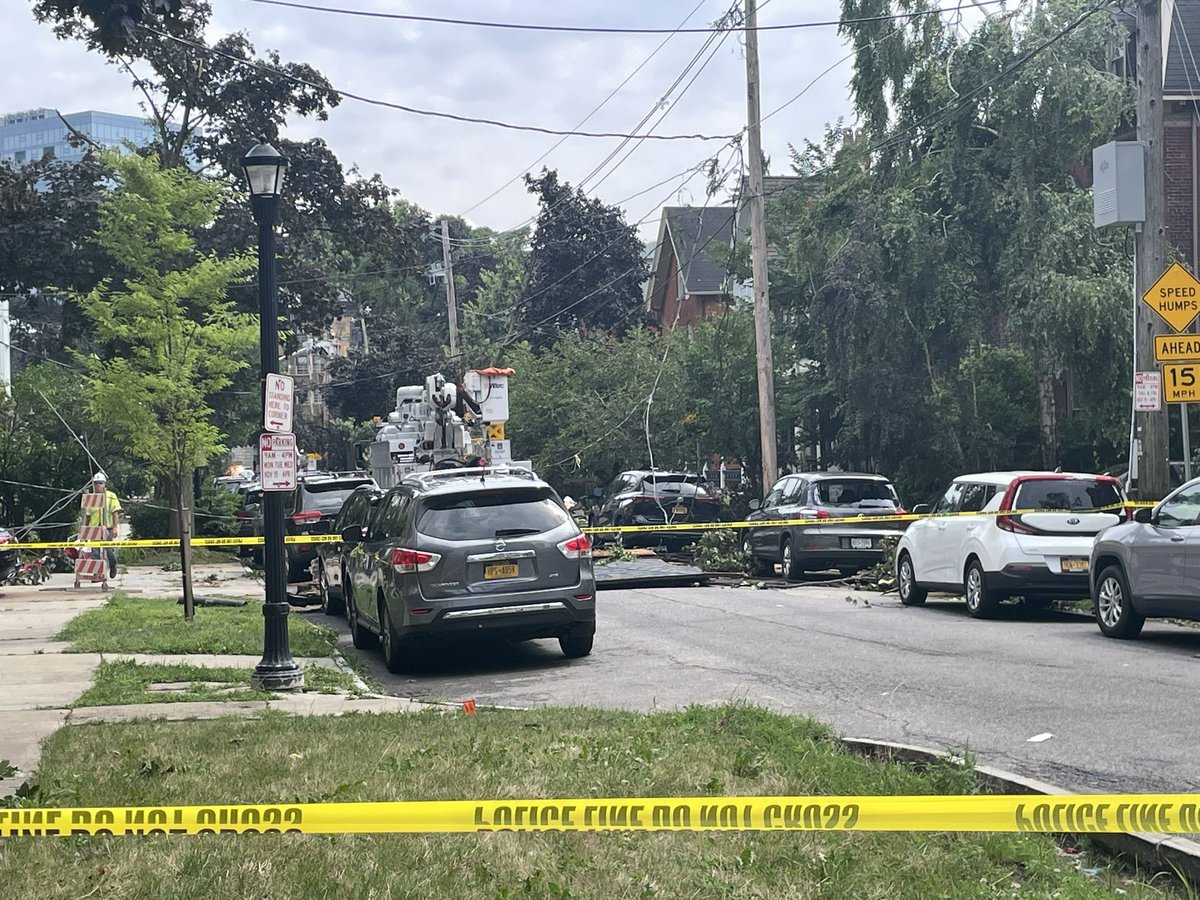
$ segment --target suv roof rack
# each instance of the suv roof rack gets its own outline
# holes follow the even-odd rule
[[[453,479],[478,477],[482,479],[489,475],[496,476],[509,476],[521,478],[531,481],[540,480],[531,470],[522,467],[505,465],[494,465],[481,467],[475,466],[415,473],[405,476],[404,481],[422,483],[433,482]]]

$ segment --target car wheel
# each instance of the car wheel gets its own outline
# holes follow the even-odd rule
[[[397,635],[392,622],[392,617],[385,599],[381,596],[379,600],[380,644],[385,665],[389,672],[395,674],[401,673],[404,669],[404,641]]]
[[[985,574],[979,561],[973,559],[968,566],[964,579],[964,591],[968,611],[971,616],[977,618],[989,618],[996,615],[999,605],[999,599],[987,586]]]
[[[594,632],[582,633],[573,632],[559,637],[559,642],[562,653],[568,658],[581,658],[590,654],[593,648]]]
[[[347,616],[353,647],[361,650],[370,649],[376,644],[376,636],[362,625],[359,619],[357,604],[353,589],[347,584],[346,593]]]
[[[906,606],[917,606],[922,605],[926,602],[928,592],[916,583],[915,572],[910,555],[906,552],[901,554],[897,569],[897,586],[901,603]]]
[[[798,580],[802,575],[804,570],[798,566],[793,555],[793,543],[791,537],[785,538],[782,546],[781,557],[782,562],[781,567],[783,577],[787,580]]]
[[[330,590],[325,563],[318,563],[317,580],[318,590],[321,602],[321,611],[328,616],[340,615],[344,610],[344,602],[340,599],[332,596]]]
[[[775,574],[774,565],[763,560],[756,556],[753,550],[750,540],[748,538],[743,541],[743,551],[749,560],[749,571],[752,576],[759,577],[770,577]]]
[[[1093,610],[1098,625],[1103,634],[1109,637],[1123,639],[1137,638],[1145,624],[1145,617],[1137,613],[1133,606],[1127,578],[1119,566],[1113,565],[1105,568],[1100,574],[1096,581],[1095,595],[1093,599]]]

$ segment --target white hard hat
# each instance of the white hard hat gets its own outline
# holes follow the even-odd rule
[[[93,477],[92,481],[106,483],[106,475],[102,472],[97,472]]]

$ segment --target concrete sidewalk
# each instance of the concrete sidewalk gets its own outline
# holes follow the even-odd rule
[[[65,724],[89,724],[104,721],[210,719],[233,715],[253,715],[270,708],[298,715],[340,715],[352,712],[407,712],[424,706],[416,702],[389,696],[353,696],[338,694],[302,693],[265,701],[156,703],[74,709],[69,707],[91,686],[96,667],[104,660],[130,659],[141,664],[157,663],[253,669],[260,659],[258,655],[95,653],[64,653],[70,644],[54,639],[68,622],[84,611],[104,605],[111,594],[88,584],[74,591],[71,574],[57,574],[44,586],[4,586],[0,592],[0,760],[7,760],[18,770],[14,776],[0,779],[0,798],[19,788],[36,769],[44,740]],[[196,595],[229,598],[261,596],[261,587],[243,575],[239,566],[226,564],[196,567]],[[146,567],[119,576],[112,584],[115,590],[133,591],[149,596],[172,596],[180,591],[180,575]],[[342,669],[337,660],[330,658],[297,658],[297,664]]]

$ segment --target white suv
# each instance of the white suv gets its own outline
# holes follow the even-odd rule
[[[981,618],[994,616],[1002,599],[1020,595],[1029,606],[1045,607],[1054,599],[1082,599],[1089,596],[1089,562],[1095,534],[1126,519],[1125,497],[1119,482],[1110,476],[1044,472],[998,472],[963,476],[955,479],[932,511],[933,516],[913,522],[898,543],[896,554],[897,585],[902,604],[912,606],[923,604],[930,590],[964,594],[970,615]],[[929,512],[928,507],[917,506],[913,512]]]

